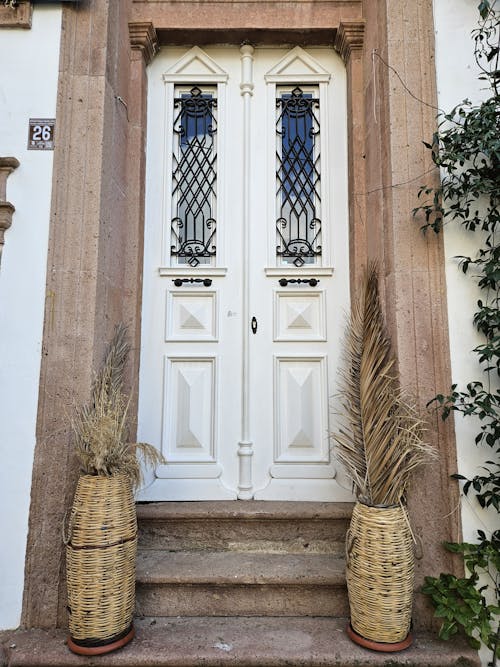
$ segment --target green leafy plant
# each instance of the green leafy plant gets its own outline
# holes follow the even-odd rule
[[[483,531],[478,531],[479,540],[478,544],[464,543],[445,543],[445,547],[451,552],[462,554],[466,567],[470,573],[469,577],[458,578],[451,574],[441,574],[439,578],[426,577],[422,591],[430,596],[435,607],[435,615],[443,620],[439,636],[446,640],[463,630],[474,648],[479,649],[482,643],[496,654],[498,653],[498,633],[495,629],[500,609],[497,604],[488,604],[485,594],[488,584],[481,585],[481,573],[495,589],[498,597],[498,573],[500,566],[500,531],[495,531],[489,540]]]
[[[441,169],[441,184],[437,188],[422,186],[419,193],[422,204],[413,211],[425,217],[424,231],[431,229],[438,234],[448,222],[458,223],[470,232],[478,232],[479,244],[476,257],[464,256],[458,257],[460,267],[464,273],[474,276],[484,296],[477,303],[477,310],[473,317],[474,324],[485,340],[473,349],[484,372],[484,381],[471,381],[463,389],[454,384],[447,395],[439,394],[429,402],[440,409],[442,418],[447,419],[454,411],[476,419],[479,427],[474,444],[490,447],[492,452],[479,473],[470,479],[458,474],[451,476],[462,483],[464,495],[473,494],[481,507],[500,512],[500,391],[497,384],[500,371],[500,246],[496,237],[496,228],[500,221],[500,77],[499,60],[500,16],[495,0],[482,0],[478,6],[480,16],[479,27],[472,32],[476,60],[481,72],[479,79],[487,84],[488,96],[478,105],[466,99],[451,111],[438,117],[438,128],[431,142],[425,144],[431,152],[432,160]],[[500,651],[499,633],[500,565],[500,531],[496,530],[489,536],[478,529],[478,543],[446,543],[445,548],[462,556],[469,575],[462,578],[442,573],[439,578],[427,577],[423,591],[432,597],[437,617],[444,618],[439,636],[446,640],[461,629],[476,649],[482,643],[493,651],[491,666],[496,666]]]

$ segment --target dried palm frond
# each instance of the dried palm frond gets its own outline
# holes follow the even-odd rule
[[[422,441],[423,425],[413,404],[405,399],[397,381],[394,358],[385,328],[378,291],[378,274],[376,264],[371,264],[367,269],[359,300],[354,304],[346,338],[345,367],[341,374],[341,428],[332,436],[336,443],[336,455],[353,484],[357,497],[371,505],[392,505],[400,502],[406,490],[412,472],[431,457],[433,450]]]
[[[108,476],[119,473],[125,473],[130,478],[133,488],[138,487],[142,480],[141,466],[137,456],[139,452],[146,465],[155,466],[164,462],[163,456],[153,446],[143,443],[128,443],[129,430],[128,417],[130,401],[123,392],[123,374],[130,347],[126,340],[127,328],[121,323],[116,329],[105,356],[104,362],[93,383],[90,403],[79,410],[73,419],[76,453],[80,461],[82,471],[86,474]]]

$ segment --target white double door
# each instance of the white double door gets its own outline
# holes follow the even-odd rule
[[[350,497],[337,478],[329,434],[334,425],[332,397],[335,392],[348,299],[348,272],[345,72],[339,57],[328,48],[254,48],[248,47],[166,48],[153,62],[149,71],[146,213],[138,437],[160,448],[167,462],[148,475],[148,484],[139,497],[150,500],[201,500],[224,499],[340,500]],[[210,120],[198,121],[203,112]]]

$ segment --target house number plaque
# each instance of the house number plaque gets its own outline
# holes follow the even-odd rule
[[[28,150],[54,150],[55,132],[55,119],[29,119]]]

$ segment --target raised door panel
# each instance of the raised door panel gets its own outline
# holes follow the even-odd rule
[[[176,291],[168,290],[167,295],[166,320],[166,341],[177,342],[184,341],[188,342],[205,341],[217,342],[218,338],[218,326],[217,293],[213,291]]]
[[[328,425],[327,357],[322,355],[302,357],[275,357],[274,387],[275,401],[274,464],[271,468],[272,477],[314,477],[331,477]]]
[[[197,358],[189,357],[165,357],[165,391],[163,452],[169,465],[181,463],[212,463],[216,462],[215,439],[215,431],[217,410],[216,389],[216,359],[212,357]]]
[[[286,341],[326,341],[325,298],[324,291],[301,291],[296,290],[285,292],[279,291],[275,292],[274,337],[275,342]]]

